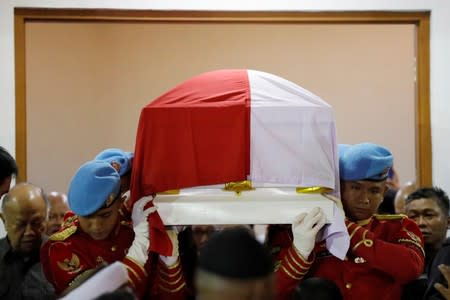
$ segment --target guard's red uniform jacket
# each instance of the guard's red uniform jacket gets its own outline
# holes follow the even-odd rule
[[[350,247],[344,262],[328,253],[324,242],[316,245],[308,260],[304,260],[296,251],[291,241],[291,237],[286,231],[278,233],[278,237],[273,238],[273,252],[276,258],[277,290],[277,299],[291,299],[294,290],[304,277],[318,277],[332,280],[339,288],[344,299],[352,299],[397,300],[401,298],[403,285],[416,279],[422,272],[424,264],[423,238],[416,223],[403,215],[375,215],[370,219],[356,223],[346,220],[346,223],[350,237]]]
[[[46,278],[54,285],[56,294],[59,295],[70,290],[72,286],[77,286],[92,274],[96,268],[105,263],[110,263],[121,260],[127,268],[129,277],[129,284],[134,290],[139,299],[150,297],[154,299],[185,299],[185,283],[180,263],[175,264],[171,269],[167,267],[162,263],[157,261],[157,255],[152,256],[154,264],[151,258],[144,267],[125,256],[134,239],[134,231],[126,212],[121,209],[121,217],[120,221],[107,240],[94,240],[86,233],[81,230],[77,216],[70,214],[66,215],[64,223],[59,231],[51,236],[41,248],[41,261]]]

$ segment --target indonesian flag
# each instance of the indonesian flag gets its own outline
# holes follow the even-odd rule
[[[339,191],[337,150],[334,115],[331,106],[317,96],[293,83],[275,75],[253,70],[219,70],[202,74],[187,80],[156,99],[142,109],[138,127],[132,172],[131,196],[133,202],[144,196],[173,189],[219,184],[235,181],[250,180],[255,183],[286,184],[302,187],[321,186]],[[150,217],[151,250],[167,256],[172,253],[171,244],[165,232],[163,224],[158,214],[154,213]]]

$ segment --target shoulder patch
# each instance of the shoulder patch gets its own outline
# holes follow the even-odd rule
[[[402,220],[406,218],[407,218],[407,216],[403,214],[375,214],[374,217],[378,220]]]
[[[77,227],[76,225],[72,225],[60,231],[55,233],[49,237],[49,240],[56,241],[63,241],[65,240],[72,235],[77,231]]]
[[[57,264],[60,269],[66,272],[74,273],[78,273],[81,270],[80,265],[80,260],[78,256],[76,254],[72,253],[72,255],[70,259],[67,258],[62,261],[57,261]]]

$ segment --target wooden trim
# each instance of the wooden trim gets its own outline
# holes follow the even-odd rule
[[[276,12],[238,11],[173,11],[139,10],[97,9],[73,9],[15,8],[15,14],[23,16],[28,21],[90,21],[135,21],[190,22],[240,22],[299,23],[383,23],[418,23],[426,13],[422,12],[392,12],[388,11],[334,12],[303,12],[281,11]]]
[[[417,178],[419,186],[432,186],[432,150],[431,131],[430,108],[430,24],[429,13],[420,19],[417,28],[417,87],[416,132],[416,168]]]
[[[16,158],[15,156],[19,171],[17,177],[17,182],[26,181],[27,177],[27,137],[26,122],[27,118],[26,109],[26,73],[25,50],[25,21],[23,16],[19,15],[14,15],[14,22],[15,46],[15,94],[16,98],[15,105],[15,120]]]
[[[418,184],[423,186],[432,184],[432,156],[430,110],[430,12],[398,12],[380,11],[350,12],[250,12],[216,11],[171,11],[137,10],[93,9],[69,9],[15,8],[15,44],[16,98],[16,158],[20,171],[18,181],[26,180],[26,119],[25,26],[26,22],[40,21],[53,22],[59,21],[68,22],[188,22],[271,23],[339,24],[415,24],[417,28],[417,78],[416,133],[416,173]]]

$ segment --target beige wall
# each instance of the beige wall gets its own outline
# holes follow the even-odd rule
[[[26,31],[27,103],[27,163],[28,179],[48,190],[66,190],[71,177],[80,164],[94,157],[97,152],[107,147],[118,147],[133,150],[136,128],[141,107],[178,83],[201,72],[223,68],[247,68],[270,72],[290,80],[315,93],[331,104],[335,109],[339,143],[352,143],[366,141],[381,143],[392,149],[396,159],[395,163],[403,182],[415,178],[414,106],[415,100],[414,77],[414,25],[349,25],[251,24],[174,24],[152,23],[141,24],[93,23],[27,23]]]

